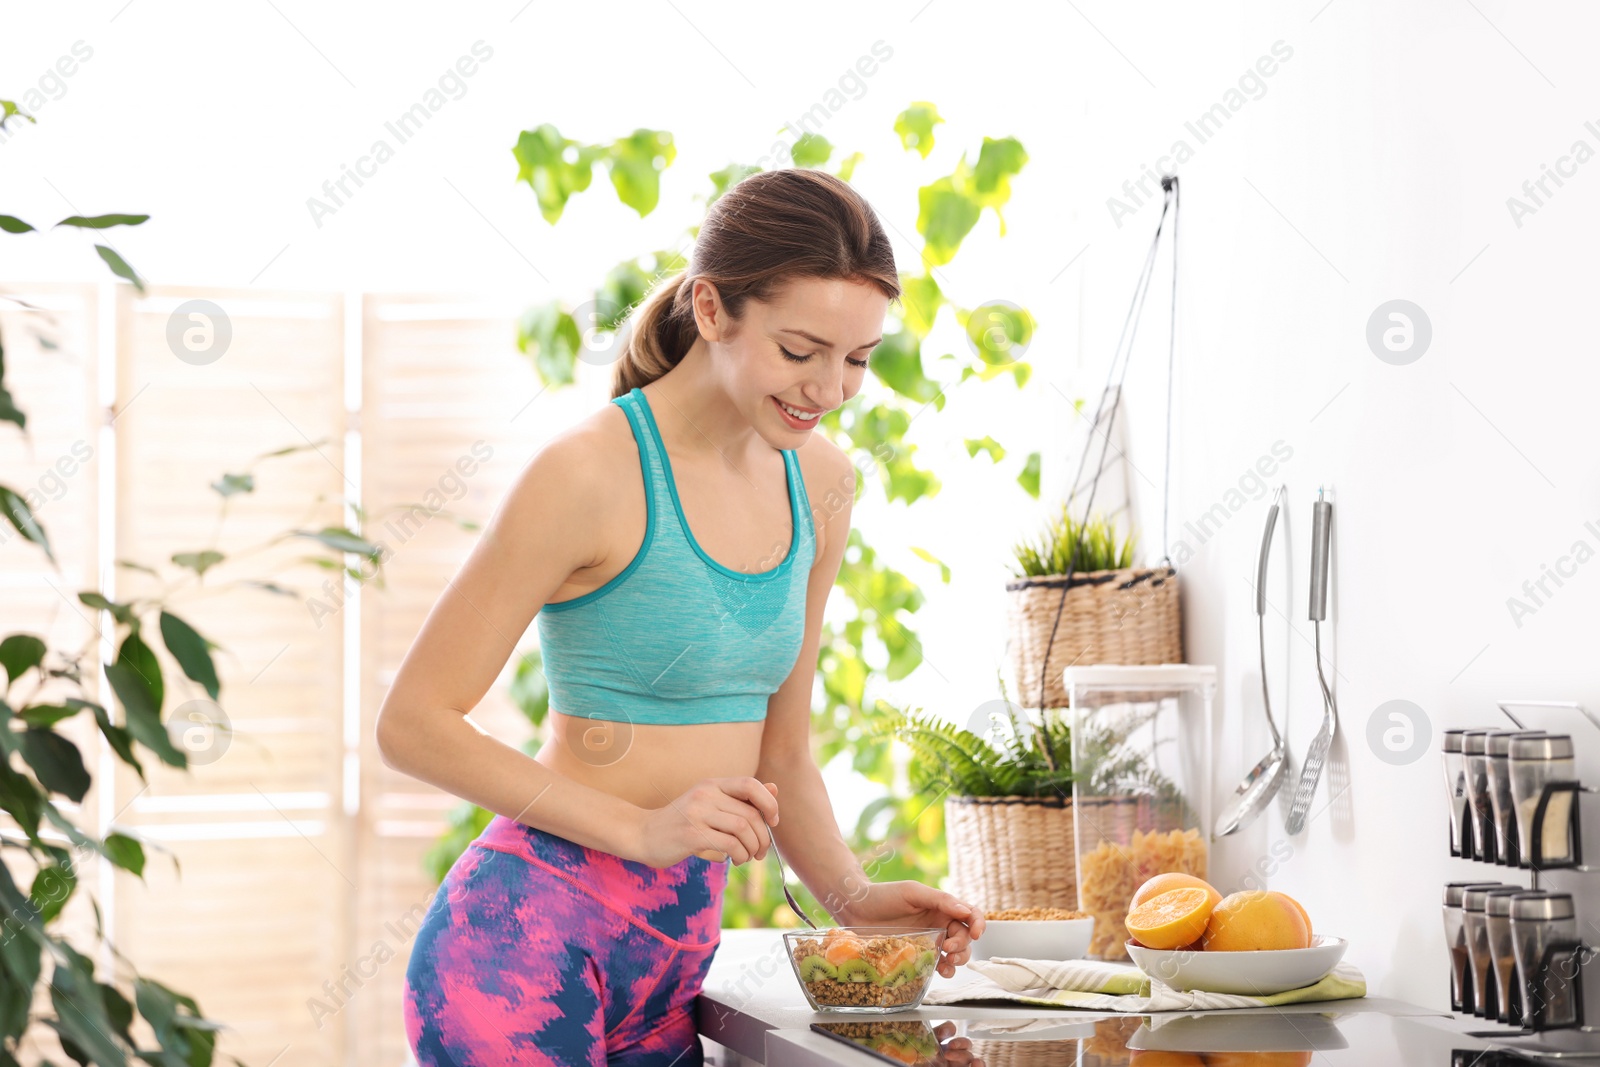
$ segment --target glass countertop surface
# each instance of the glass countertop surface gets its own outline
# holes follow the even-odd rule
[[[1398,1064],[1449,1067],[1489,1067],[1522,1061],[1491,1052],[1484,1041],[1426,1024],[1421,1019],[1368,1012],[1336,1013],[1257,1011],[1249,1012],[1111,1016],[1064,1018],[1061,1014],[1002,1018],[838,1018],[813,1022],[810,1028],[888,1062],[919,1067],[1189,1067],[1291,1067]]]

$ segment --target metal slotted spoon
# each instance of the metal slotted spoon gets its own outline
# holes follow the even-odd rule
[[[1285,825],[1286,832],[1292,836],[1303,831],[1313,796],[1337,727],[1337,705],[1324,676],[1319,627],[1327,616],[1327,598],[1332,504],[1323,498],[1321,489],[1314,509],[1312,544],[1312,574],[1309,617],[1313,624],[1317,676],[1324,703],[1324,718],[1321,728],[1308,749],[1301,776]]]

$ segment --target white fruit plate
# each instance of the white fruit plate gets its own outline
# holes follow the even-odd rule
[[[1314,984],[1326,976],[1340,961],[1349,945],[1346,939],[1316,934],[1310,948],[1257,951],[1225,951],[1155,950],[1140,945],[1130,939],[1127,946],[1135,963],[1144,974],[1178,991],[1199,991],[1256,996],[1280,993]]]
[[[1083,958],[1089,946],[1095,921],[1089,917],[1081,919],[1047,920],[986,920],[981,936],[971,942],[971,959],[1002,957],[1064,961]]]

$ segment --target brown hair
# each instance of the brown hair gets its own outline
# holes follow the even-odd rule
[[[894,300],[902,292],[891,247],[873,208],[848,183],[824,171],[796,168],[759,172],[743,179],[713,203],[697,234],[690,267],[660,283],[630,316],[613,373],[612,398],[619,397],[660,377],[681,361],[699,335],[691,305],[694,281],[702,278],[714,284],[725,309],[735,322],[743,316],[746,300],[767,300],[780,285],[793,278],[808,277],[871,282]]]

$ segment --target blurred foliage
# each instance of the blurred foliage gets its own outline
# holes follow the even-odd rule
[[[1029,159],[1018,140],[984,137],[975,164],[964,152],[953,170],[916,190],[917,232],[923,241],[920,272],[901,274],[902,298],[892,303],[871,365],[882,390],[867,389],[821,418],[819,427],[856,460],[855,500],[871,491],[910,507],[939,493],[938,474],[918,462],[918,447],[905,439],[914,416],[934,419],[944,408],[947,391],[975,377],[984,382],[1008,374],[1018,389],[1028,382],[1032,367],[1019,358],[1036,325],[1026,310],[1000,301],[961,307],[942,289],[934,269],[952,260],[986,208],[995,214],[1003,236],[1010,183]],[[914,879],[936,885],[946,872],[942,805],[910,786],[892,737],[872,730],[876,690],[908,676],[922,663],[922,646],[912,623],[925,598],[915,582],[885,561],[856,528],[851,530],[818,652],[820,700],[813,710],[812,745],[819,767],[838,760],[884,790],[862,812],[847,838],[873,880]],[[604,344],[653,285],[687,266],[681,251],[659,250],[622,261],[578,304],[554,301],[529,308],[519,322],[517,342],[547,386],[573,383],[583,349]],[[590,169],[607,151],[567,140],[551,125],[521,134],[516,155],[547,222],[555,222],[569,198],[587,188]],[[731,867],[723,920],[726,926],[785,926],[799,923],[784,901],[775,861]],[[835,146],[818,134],[806,133],[790,148],[794,166],[824,169],[848,182],[867,157],[856,151],[834,162]],[[901,149],[926,158],[934,145],[933,128],[944,121],[932,103],[916,102],[895,118],[893,128]],[[463,804],[429,858],[430,869],[439,879],[490,816]],[[926,341],[946,306],[968,339],[968,351],[930,356]],[[760,167],[732,163],[710,175],[702,210]],[[543,690],[527,683],[518,701],[539,728],[549,705]],[[1038,496],[1038,453],[1023,457],[1017,481],[1033,497]],[[790,890],[815,919],[827,917],[812,895],[798,882]],[[925,547],[911,549],[948,583],[951,570]],[[986,436],[982,448],[992,464],[1006,459],[1003,444]],[[684,249],[698,232],[698,219],[685,227]],[[652,159],[666,167],[674,154],[667,149]],[[656,145],[672,145],[670,134],[655,132]]]

